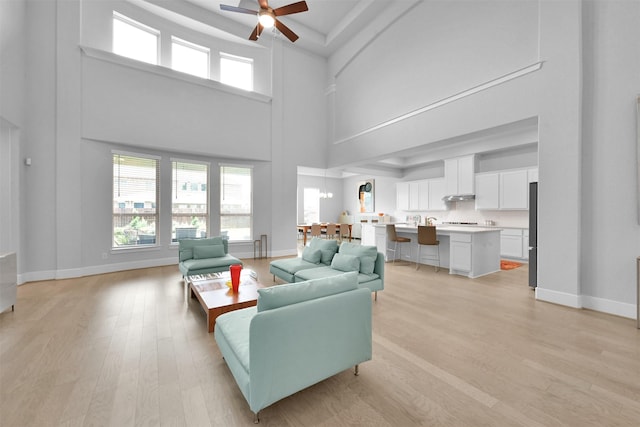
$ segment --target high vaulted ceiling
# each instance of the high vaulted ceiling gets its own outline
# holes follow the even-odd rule
[[[396,18],[409,11],[420,0],[306,0],[309,11],[283,16],[278,18],[300,37],[294,46],[328,58],[340,48],[355,38],[359,38],[361,43],[365,44],[394,22]],[[408,172],[445,158],[466,154],[509,150],[518,145],[526,145],[537,142],[537,120],[533,119],[486,130],[473,135],[465,135],[459,138],[427,144],[383,158],[361,160],[331,171],[335,175],[349,176],[353,174],[374,173],[384,176],[400,177]],[[243,44],[253,45],[257,42],[247,40],[257,22],[256,16],[220,10],[221,4],[259,11],[258,0],[126,0],[151,12],[202,32]],[[293,3],[299,0],[269,0],[269,6],[274,9]],[[271,45],[264,33],[257,43],[266,47]],[[275,30],[272,37],[287,39]]]
[[[306,0],[309,11],[285,16],[278,18],[301,38],[294,43],[300,47],[321,55],[327,56],[360,31],[376,16],[382,13],[393,2],[389,0]],[[236,22],[243,26],[234,30],[234,35],[247,39],[256,24],[256,18],[250,15],[225,11],[220,10],[220,4],[224,4],[254,10],[259,10],[258,0],[183,0]],[[270,0],[268,5],[274,9],[293,3],[299,0]]]

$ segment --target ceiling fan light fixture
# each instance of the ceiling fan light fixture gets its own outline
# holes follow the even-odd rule
[[[273,27],[275,23],[275,18],[270,10],[260,10],[258,19],[260,23],[264,28],[268,29]]]

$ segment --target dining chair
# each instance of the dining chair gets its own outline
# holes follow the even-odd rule
[[[421,258],[420,254],[422,246],[435,246],[436,251],[434,255],[428,255],[426,259],[436,260],[437,264],[435,268],[436,273],[439,269],[440,260],[439,255],[439,242],[436,235],[436,226],[424,226],[418,225],[418,252],[416,262],[416,270],[418,270],[420,263]]]
[[[329,239],[329,238],[333,239],[337,237],[338,235],[338,225],[336,224],[331,223],[326,225],[326,238]]]
[[[343,224],[340,224],[339,233],[340,237],[339,235],[341,242],[346,236],[348,239],[349,235],[349,224],[341,223]]]
[[[322,235],[321,225],[319,224],[312,224],[311,227],[311,234],[310,234],[312,238],[315,237],[321,237]]]
[[[389,247],[389,244],[387,243],[387,251],[391,251],[395,253],[394,254],[393,263],[395,263],[396,255],[396,251],[398,251],[398,243],[402,244],[401,245],[400,249],[403,243],[410,243],[412,239],[405,237],[397,236],[396,230],[394,224],[386,224],[386,230],[387,242],[395,242],[393,249]],[[401,260],[401,249],[399,253]]]

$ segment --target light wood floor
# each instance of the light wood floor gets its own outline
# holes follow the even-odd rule
[[[474,280],[449,275],[424,266],[417,273],[413,266],[387,264],[385,288],[374,305],[373,360],[362,364],[357,378],[348,370],[262,410],[261,425],[304,426],[518,426],[640,426],[640,334],[633,320],[537,302],[526,284],[527,266]],[[207,334],[205,315],[196,300],[188,298],[176,266],[104,274],[77,279],[31,283],[19,287],[16,310],[0,314],[0,426],[90,425],[135,426],[179,425],[198,426],[252,425],[253,417],[218,350],[212,334]],[[264,283],[271,284],[267,260],[247,260],[245,265],[256,270]]]

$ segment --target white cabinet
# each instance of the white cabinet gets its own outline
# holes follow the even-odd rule
[[[371,224],[366,224],[364,222],[361,226],[361,245],[367,245],[371,246],[375,245],[375,227]]]
[[[377,247],[377,251],[385,255],[385,262],[389,260],[387,251],[386,246],[387,248],[386,237],[386,227],[382,227],[378,226],[379,227],[375,227],[375,244]]]
[[[476,175],[476,191],[475,206],[477,210],[499,209],[500,205],[499,192],[499,181],[500,173],[485,173]]]
[[[437,211],[448,209],[442,199],[445,196],[444,179],[409,181],[396,183],[397,210],[406,211]]]
[[[450,272],[470,272],[472,268],[471,261],[472,260],[471,253],[472,244],[471,243],[471,235],[467,234],[456,234],[452,233],[450,236]]]
[[[409,210],[418,210],[419,208],[420,187],[418,182],[409,182]]]
[[[396,185],[397,207],[398,210],[405,210],[403,211],[409,210],[409,182],[398,182]]]
[[[476,209],[481,210],[524,210],[528,209],[529,188],[529,182],[533,182],[532,180],[537,180],[537,168],[529,168],[477,174],[475,178],[476,184]]]
[[[522,241],[522,258],[524,259],[528,259],[529,251],[529,230],[527,229],[522,231],[522,236],[523,234]]]
[[[528,174],[527,170],[514,170],[514,171],[500,172],[500,209],[528,209]]]
[[[523,258],[523,244],[522,229],[503,229],[500,234],[500,252],[501,256],[511,258]]]
[[[433,180],[428,180],[428,210],[433,211],[443,211],[447,210],[447,206],[443,199],[446,194],[445,179],[435,179]]]
[[[448,159],[444,159],[444,170],[447,196],[448,195],[474,194],[475,180],[475,156],[472,155]]]

